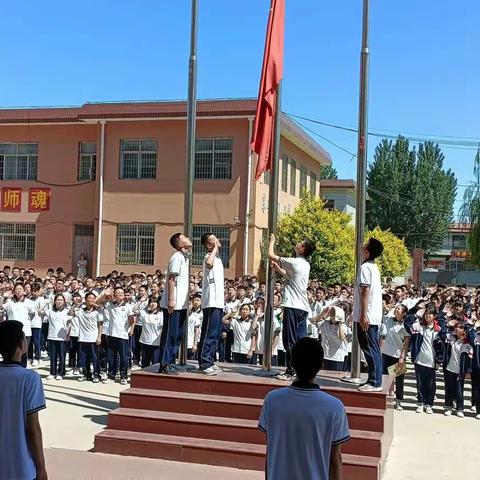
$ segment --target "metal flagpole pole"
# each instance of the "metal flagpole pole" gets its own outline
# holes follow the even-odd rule
[[[368,128],[367,124],[368,116],[368,92],[369,70],[369,0],[364,0],[363,5],[363,24],[361,58],[360,77],[359,112],[358,144],[357,149],[357,173],[356,196],[356,247],[355,251],[356,265],[356,281],[358,281],[358,277],[361,265],[363,261],[362,248],[364,242],[365,230],[366,188],[367,152]],[[355,383],[361,383],[360,376],[361,365],[359,344],[357,336],[358,322],[353,322],[353,335],[351,363],[351,375],[343,380]]]
[[[273,139],[273,157],[271,160],[270,181],[269,194],[268,226],[269,234],[274,233],[276,235],[278,214],[278,168],[280,152],[281,124],[281,103],[282,81],[280,81],[277,87],[276,97],[275,116]],[[267,273],[267,287],[268,285],[265,313],[264,338],[262,372],[271,372],[272,339],[272,329],[274,310],[273,305],[274,301],[275,271],[267,264],[266,275]]]
[[[184,202],[184,233],[190,238],[192,238],[193,228],[192,221],[193,199],[193,185],[195,161],[196,114],[196,86],[197,82],[196,78],[197,68],[197,36],[198,14],[198,0],[192,0],[191,9],[191,26],[190,49],[189,68],[188,91],[187,122],[186,149],[186,176]],[[179,361],[181,366],[187,364],[188,319],[187,317],[184,327]],[[189,282],[191,271],[191,260],[189,263]]]

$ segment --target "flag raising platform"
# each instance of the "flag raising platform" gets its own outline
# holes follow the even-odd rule
[[[272,378],[264,378],[255,374],[261,367],[220,364],[224,371],[217,376],[207,376],[199,372],[186,373],[176,376],[158,375],[158,365],[131,374],[131,388],[121,392],[119,408],[109,413],[107,427],[95,437],[94,448],[95,452],[164,459],[175,461],[215,465],[254,470],[265,470],[265,436],[258,428],[258,420],[264,397],[271,390],[289,385],[289,383]],[[391,396],[393,377],[384,376],[384,389],[380,392],[358,392],[355,386],[344,383],[340,380],[345,373],[321,371],[316,380],[322,389],[340,399],[346,407],[351,437],[350,441],[342,445],[344,480],[378,480],[391,443],[393,431],[393,400]]]

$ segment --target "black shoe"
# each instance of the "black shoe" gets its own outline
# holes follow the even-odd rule
[[[176,365],[171,364],[164,367],[159,370],[159,373],[169,375],[179,375],[179,372],[175,366]]]

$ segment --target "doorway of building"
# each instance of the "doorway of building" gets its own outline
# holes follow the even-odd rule
[[[94,224],[76,224],[75,229],[74,246],[72,262],[72,271],[76,276],[78,270],[77,263],[81,254],[84,254],[87,260],[87,276],[91,276],[91,270],[93,261],[94,231]]]

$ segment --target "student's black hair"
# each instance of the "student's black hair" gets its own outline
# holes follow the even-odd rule
[[[93,296],[95,299],[96,297],[95,293],[94,293],[90,291],[91,292],[87,292],[85,295],[85,300],[88,298],[86,297]]]
[[[291,364],[295,371],[298,379],[301,381],[306,381],[314,378],[322,367],[324,358],[324,352],[321,344],[318,339],[307,337],[302,337],[293,347],[291,353]]]
[[[316,247],[314,243],[309,240],[305,240],[302,242],[304,249],[303,256],[306,258],[310,257],[314,252],[316,249]]]
[[[191,296],[192,300],[196,298],[197,298],[201,299],[202,297],[200,293],[198,293],[194,294],[192,297]]]
[[[208,239],[214,234],[210,232],[206,233],[201,237],[201,243],[206,249],[207,245]]]
[[[409,311],[408,310],[407,306],[403,304],[399,304],[399,305],[396,306],[400,308],[401,308],[404,314],[405,314]]]
[[[127,293],[124,288],[125,287],[120,286],[116,286],[114,289],[113,293],[115,294],[116,291],[121,290],[125,293]]]
[[[54,295],[54,302],[53,300],[52,310],[56,312],[58,311],[58,307],[57,309],[55,302],[56,303],[57,298],[62,297],[64,300],[64,308],[66,307],[66,303],[65,296],[61,293]]]
[[[372,237],[369,239],[365,248],[369,253],[369,260],[373,261],[374,260],[380,256],[383,252],[384,248],[382,243],[378,240]]]
[[[23,332],[23,325],[21,322],[13,320],[7,320],[0,323],[0,353],[4,360],[11,360],[17,349],[19,346],[21,348],[25,336]]]
[[[326,289],[323,287],[317,287],[316,289],[316,293],[318,293],[320,291],[324,293],[324,294],[326,293]]]
[[[440,297],[436,294],[432,294],[434,295],[431,295],[430,300],[431,302],[436,301],[440,301]]]
[[[183,234],[179,232],[177,233],[176,233],[170,237],[170,244],[174,249],[178,250],[180,243],[180,236]]]

